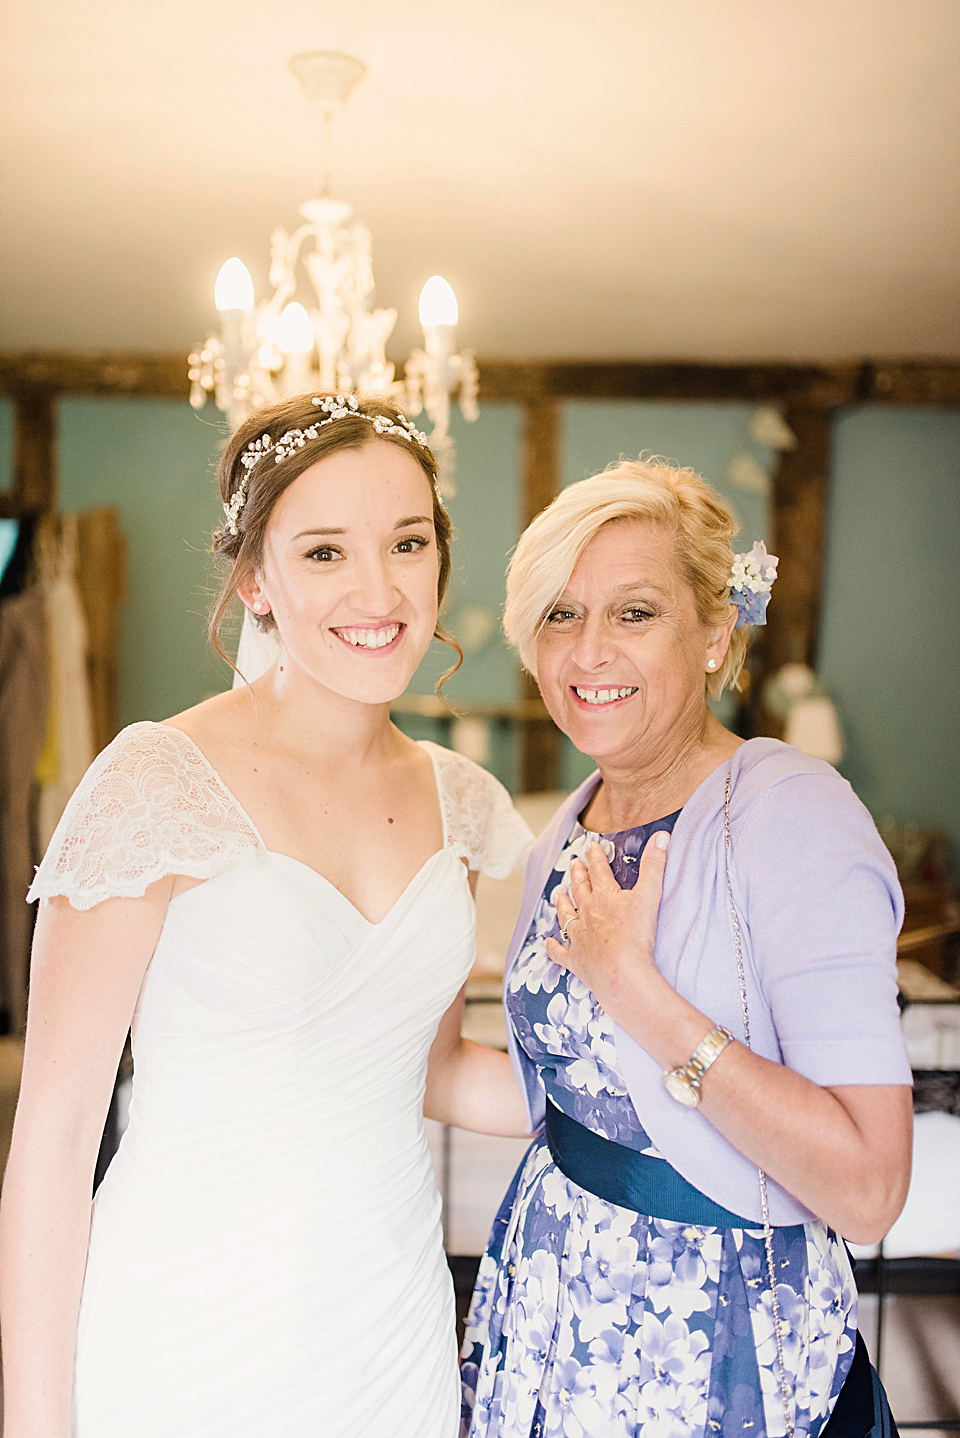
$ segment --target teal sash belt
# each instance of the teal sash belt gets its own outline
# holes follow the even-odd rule
[[[548,1098],[546,1106],[545,1135],[554,1164],[575,1184],[600,1198],[639,1213],[669,1221],[721,1228],[758,1228],[758,1222],[735,1214],[717,1204],[687,1181],[665,1160],[628,1148],[592,1132],[568,1116]]]

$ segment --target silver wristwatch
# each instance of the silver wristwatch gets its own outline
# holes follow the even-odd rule
[[[701,1081],[707,1070],[733,1039],[731,1032],[723,1026],[716,1026],[701,1042],[684,1066],[664,1071],[663,1081],[668,1094],[676,1101],[687,1107],[697,1107],[701,1100]]]

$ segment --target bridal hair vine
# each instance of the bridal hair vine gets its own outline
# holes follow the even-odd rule
[[[729,601],[738,608],[735,629],[750,625],[766,625],[765,615],[771,589],[777,573],[778,558],[768,554],[764,542],[756,541],[749,553],[734,554],[732,572],[729,580],[730,590]]]
[[[360,409],[355,395],[314,397],[311,402],[324,415],[303,429],[292,429],[283,433],[275,442],[267,432],[249,443],[239,457],[244,471],[229,502],[223,505],[227,529],[232,536],[238,535],[238,519],[246,500],[250,475],[254,467],[271,452],[274,456],[274,463],[279,463],[304,447],[308,441],[317,438],[320,429],[342,418],[358,418],[368,420],[377,435],[395,435],[428,448],[427,437],[401,413],[397,419],[381,414],[370,415]]]

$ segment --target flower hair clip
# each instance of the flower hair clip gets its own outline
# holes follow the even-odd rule
[[[227,530],[235,537],[238,533],[238,519],[245,503],[250,475],[254,467],[269,454],[274,453],[274,463],[280,463],[304,447],[308,441],[317,438],[320,429],[342,418],[359,418],[369,421],[377,435],[395,435],[424,448],[428,447],[427,437],[402,413],[395,420],[388,415],[369,415],[359,409],[356,395],[314,397],[311,402],[324,415],[305,428],[286,431],[275,442],[267,432],[249,443],[241,453],[240,460],[244,472],[229,502],[223,505]]]
[[[778,557],[768,554],[764,542],[756,541],[749,553],[735,554],[729,583],[730,587],[729,601],[737,607],[738,613],[735,629],[750,625],[766,625],[765,615],[771,589],[777,573]]]

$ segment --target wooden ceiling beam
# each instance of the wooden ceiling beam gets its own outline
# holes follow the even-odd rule
[[[480,362],[481,398],[526,401],[544,399],[643,400],[793,402],[795,395],[828,408],[845,402],[854,389],[859,365],[833,366],[770,364],[721,364],[678,361],[566,361],[522,363],[488,360]]]
[[[520,362],[480,359],[481,399],[527,402],[546,399],[713,401],[772,403],[794,407],[827,409],[865,403],[960,406],[960,360],[862,360],[824,364],[798,364],[785,362],[713,363],[682,361],[582,361]]]
[[[117,397],[128,396],[188,399],[189,393],[186,356],[178,354],[97,351],[86,352],[25,351],[21,352],[0,352],[0,393],[14,394],[35,391],[46,391],[60,394]]]
[[[480,360],[481,400],[527,403],[562,399],[712,401],[771,403],[800,408],[829,408],[867,403],[960,407],[960,359],[870,359],[822,364],[781,362],[709,363],[673,360],[639,361],[512,361]],[[72,395],[147,396],[186,399],[189,391],[186,356],[180,354],[117,352],[0,351],[0,394],[41,390]]]

